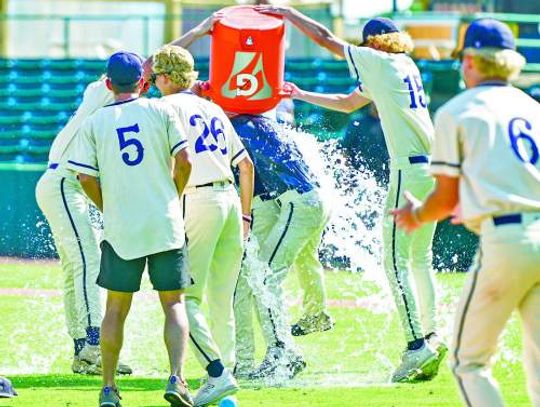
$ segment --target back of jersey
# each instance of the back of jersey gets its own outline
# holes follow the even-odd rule
[[[79,147],[71,163],[74,170],[79,164],[79,171],[94,175],[99,176],[103,195],[104,212],[104,237],[123,258],[133,258],[171,249],[181,247],[183,243],[183,228],[178,193],[171,174],[172,164],[171,156],[187,145],[179,120],[172,109],[158,100],[136,99],[109,105],[97,111],[83,126],[79,134]],[[94,174],[89,168],[96,170]]]
[[[365,47],[357,47],[350,45],[345,48],[345,53],[352,76],[358,80],[361,94],[374,102],[378,110],[390,158],[405,157],[430,154],[433,137],[433,125],[427,107],[427,101],[419,71],[413,60],[407,55],[403,53],[388,53]]]
[[[162,101],[170,105],[178,115],[185,128],[192,161],[192,172],[187,186],[191,187],[208,183],[228,180],[232,182],[234,178],[231,167],[248,155],[233,126],[221,107],[188,91],[162,97]]]
[[[520,212],[540,211],[540,105],[522,91],[510,86],[498,86],[486,84],[472,89],[465,92],[441,108],[436,117],[436,142],[432,166],[435,173],[464,176],[460,188],[460,200],[464,219],[473,230],[477,230],[479,222],[486,216]]]

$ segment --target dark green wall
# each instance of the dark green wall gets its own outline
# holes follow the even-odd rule
[[[52,257],[56,255],[49,228],[37,205],[34,192],[36,184],[43,171],[43,165],[10,165],[0,169],[0,181],[4,192],[0,196],[0,256],[12,256],[34,258]],[[451,226],[446,222],[439,225],[434,242],[434,266],[438,269],[449,269],[464,270],[468,268],[476,248],[477,240],[472,234],[461,227]]]

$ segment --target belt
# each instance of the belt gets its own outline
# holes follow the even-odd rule
[[[523,220],[523,217],[521,213],[517,213],[513,214],[509,214],[497,216],[493,216],[493,222],[495,226],[500,226],[510,224],[521,224]]]
[[[196,185],[195,188],[214,187],[224,187],[232,184],[232,181],[228,180],[224,180],[226,181],[221,181],[211,182],[199,185]]]
[[[410,164],[414,164],[429,163],[429,157],[424,155],[420,155],[416,156],[412,156],[408,158]]]
[[[60,163],[51,163],[48,165],[48,169],[54,170],[54,169],[58,168],[59,164]]]

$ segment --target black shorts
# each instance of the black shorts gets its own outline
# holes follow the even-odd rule
[[[143,257],[130,260],[125,260],[118,256],[114,249],[106,240],[101,243],[101,257],[100,272],[96,283],[101,287],[111,291],[128,292],[132,293],[139,291],[143,273],[147,262],[150,280],[155,290],[160,291],[164,291],[183,290],[193,283],[186,266],[184,249],[176,249],[164,252],[157,253]]]

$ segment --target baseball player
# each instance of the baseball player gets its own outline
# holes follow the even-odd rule
[[[348,95],[324,95],[296,90],[294,97],[332,109],[350,112],[373,101],[378,110],[390,158],[390,181],[386,204],[386,210],[398,209],[403,189],[410,189],[419,197],[425,197],[433,188],[434,180],[429,171],[430,152],[433,135],[433,127],[427,108],[427,102],[418,68],[407,54],[412,48],[412,41],[406,33],[400,32],[391,20],[384,18],[374,18],[363,27],[363,42],[361,46],[353,46],[339,39],[325,27],[297,11],[289,7],[260,6],[260,12],[279,14],[285,17],[310,38],[338,56],[346,58],[352,75],[359,81],[358,89]],[[436,224],[432,222],[425,224],[411,236],[397,229],[392,217],[387,216],[383,224],[384,268],[390,284],[406,338],[407,345],[400,364],[392,375],[392,382],[403,382],[434,377],[447,350],[436,334],[435,307],[435,284],[432,269],[432,241]]]
[[[306,288],[305,306],[311,313],[305,328],[298,323],[295,328],[313,331],[331,329],[333,322],[325,310],[317,307],[326,303],[323,269],[318,257],[318,250],[324,229],[329,219],[329,208],[320,194],[317,181],[295,143],[286,136],[275,120],[263,116],[241,115],[233,118],[232,122],[255,163],[257,185],[252,214],[253,219],[252,232],[259,245],[258,263],[248,257],[245,262],[235,295],[235,313],[237,320],[237,359],[236,376],[257,379],[272,376],[285,368],[288,375],[293,377],[305,368],[305,362],[294,346],[288,326],[286,309],[283,304],[282,284],[290,268],[294,267],[299,272],[300,280]],[[251,372],[254,358],[254,346],[251,309],[253,298],[256,303],[267,348],[266,356],[258,368]],[[266,275],[260,276],[265,271],[261,266],[269,266]],[[318,293],[315,299],[308,295]]]
[[[100,254],[96,233],[91,224],[89,216],[89,201],[76,178],[76,173],[66,168],[74,136],[84,120],[99,108],[113,101],[113,94],[106,88],[105,79],[90,83],[87,87],[80,106],[66,125],[55,138],[50,150],[48,168],[37,183],[36,190],[37,203],[47,219],[51,229],[64,274],[64,308],[68,332],[73,339],[75,347],[72,372],[82,374],[100,374],[99,347],[100,328],[102,317],[99,290],[96,281],[99,270]],[[119,363],[118,368],[120,374],[131,374],[132,370],[129,366]]]
[[[171,372],[164,397],[174,406],[193,406],[182,375],[182,371],[188,335],[188,326],[182,292],[192,282],[184,264],[184,230],[179,196],[182,194],[192,169],[187,148],[186,131],[173,109],[158,100],[138,98],[144,86],[142,60],[138,55],[127,52],[119,52],[112,55],[108,60],[106,85],[114,94],[115,102],[100,109],[87,119],[77,134],[75,148],[68,162],[68,168],[78,172],[82,187],[89,197],[103,213],[104,235],[98,285],[108,290],[107,306],[101,332],[101,345],[103,369],[103,387],[100,393],[100,407],[120,407],[119,395],[114,376],[123,340],[123,327],[130,308],[133,293],[139,290],[143,271],[147,265],[153,288],[158,291],[165,318],[164,338],[169,356]]]
[[[198,392],[194,401],[196,406],[207,405],[239,390],[231,370],[235,363],[235,327],[233,307],[233,297],[243,253],[243,239],[247,237],[249,231],[254,172],[251,160],[228,118],[219,106],[189,91],[197,78],[192,55],[180,46],[167,45],[158,50],[153,57],[153,81],[163,96],[162,100],[173,107],[185,125],[193,168],[182,203],[186,228],[189,268],[195,282],[186,292],[186,303],[190,327],[190,336],[196,356],[208,373],[208,379]],[[239,171],[240,198],[234,186],[234,178],[231,166],[237,166]],[[209,324],[202,310],[205,295],[208,308]]]
[[[318,250],[320,236],[317,232],[312,235],[308,233],[303,237],[298,234],[293,244],[305,249],[300,253],[292,251],[288,254],[285,262],[297,270],[301,287],[304,292],[304,316],[291,327],[292,334],[297,336],[331,329],[334,323],[327,310],[323,268],[318,258]],[[266,120],[255,120],[256,132],[262,137],[260,132],[266,129],[271,132],[274,144],[271,150],[263,149],[265,153],[271,153],[270,158],[258,160],[266,169],[268,188],[273,198],[288,191],[300,200],[308,198],[300,197],[303,192],[318,188],[318,183],[305,164],[305,159],[297,147],[278,135],[277,130],[273,125],[268,125]],[[237,332],[237,364],[234,375],[244,376],[252,371],[254,354],[253,331],[251,317],[251,293],[243,270],[235,296],[235,311]],[[210,32],[215,21],[222,17],[218,11],[170,44],[186,48]],[[278,350],[280,363],[272,365],[274,370],[279,364],[291,365],[290,360],[297,361],[301,358],[294,352],[289,352],[289,357],[285,357],[285,352]],[[265,205],[256,213],[263,214],[266,209],[270,209],[266,217],[272,221],[272,225],[277,225],[276,210],[269,205]],[[320,218],[314,217],[311,221],[320,226],[321,234],[328,219],[328,210],[326,206]],[[271,326],[267,331],[267,343],[269,348],[275,348],[276,339]],[[280,167],[282,180],[276,184],[275,177],[272,173],[276,165]],[[247,146],[249,154],[262,154]],[[277,352],[267,352],[269,357],[264,360],[273,360],[270,356]],[[297,205],[297,214],[301,211],[302,205]],[[259,184],[260,180],[257,175],[254,180]],[[314,191],[311,195],[312,200],[316,194]],[[297,366],[304,364],[300,363],[292,363]],[[322,201],[316,205],[323,205]],[[261,215],[256,218],[262,219]],[[285,317],[280,320],[286,321]],[[284,151],[283,155],[278,153]]]
[[[499,337],[514,309],[519,311],[523,325],[525,355],[524,362],[528,375],[528,387],[533,406],[540,406],[540,230],[540,105],[525,93],[508,84],[518,75],[526,60],[515,51],[515,41],[508,26],[494,19],[480,19],[471,23],[466,32],[462,54],[462,72],[468,90],[455,97],[439,109],[436,114],[432,169],[437,181],[435,189],[422,204],[409,194],[406,206],[394,212],[399,227],[411,232],[425,223],[443,219],[450,215],[456,205],[460,203],[462,220],[469,229],[480,235],[480,246],[459,304],[455,323],[451,363],[465,406],[500,407],[504,405],[500,391],[490,372]]]

